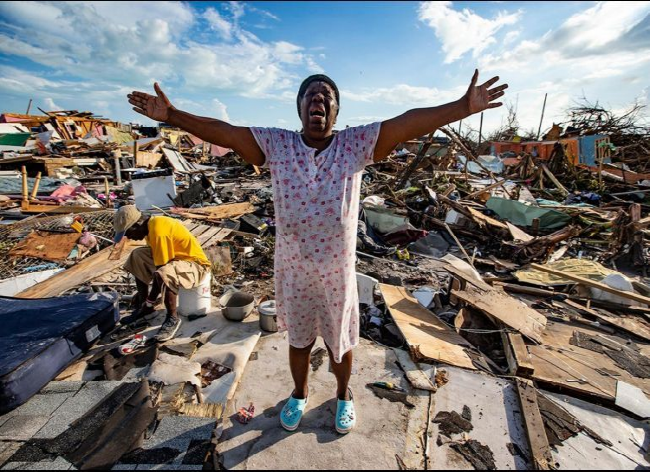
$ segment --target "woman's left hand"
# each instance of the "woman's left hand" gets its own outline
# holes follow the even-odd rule
[[[473,114],[478,113],[490,108],[494,108],[502,106],[503,102],[493,102],[505,94],[504,90],[508,88],[507,83],[494,88],[490,88],[499,80],[498,76],[494,77],[483,84],[479,86],[476,86],[479,74],[478,68],[476,69],[465,97],[467,101],[469,114]]]

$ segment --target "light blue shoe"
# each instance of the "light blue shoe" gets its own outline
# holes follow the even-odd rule
[[[308,399],[296,399],[292,395],[283,408],[280,417],[280,421],[283,428],[288,431],[294,431],[298,428],[305,409],[308,403]]]
[[[337,400],[337,405],[336,422],[335,420],[336,431],[340,434],[347,434],[353,429],[356,424],[356,416],[352,393],[350,389],[350,401]]]

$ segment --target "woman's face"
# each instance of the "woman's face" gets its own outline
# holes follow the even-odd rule
[[[321,137],[328,136],[331,132],[335,124],[339,109],[334,89],[325,82],[317,81],[311,83],[305,92],[300,104],[300,112],[304,133],[314,137]]]

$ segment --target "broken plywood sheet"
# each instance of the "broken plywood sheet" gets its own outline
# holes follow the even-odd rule
[[[461,300],[482,311],[511,328],[515,329],[528,338],[538,343],[542,343],[542,334],[546,326],[547,321],[545,316],[518,300],[499,290],[484,290],[468,285],[463,291],[453,290],[451,293]]]
[[[526,456],[530,455],[516,390],[511,382],[480,373],[449,367],[448,371],[449,381],[446,385],[440,387],[435,395],[434,409],[430,418],[435,418],[440,412],[468,412],[472,429],[468,434],[470,438],[479,442],[491,451],[498,470],[527,470],[527,457],[511,454],[508,444],[512,444]],[[432,425],[429,443],[428,470],[472,469],[470,463],[451,448],[448,438],[442,437],[442,445],[437,444],[439,425]]]
[[[512,236],[514,241],[529,242],[535,239],[534,237],[528,234],[522,230],[508,222],[506,223],[507,227],[510,232]]]
[[[233,271],[231,254],[229,246],[213,246],[206,249],[204,248],[206,255],[212,264],[212,272],[215,277],[231,274]]]
[[[18,243],[9,253],[9,257],[30,257],[55,262],[62,262],[66,260],[75,246],[81,235],[77,232],[69,233],[51,233],[43,231],[34,231],[26,238]]]
[[[633,376],[619,366],[607,355],[571,345],[571,341],[576,331],[593,336],[600,336],[601,332],[591,328],[564,323],[549,322],[543,337],[543,346],[527,346],[534,367],[533,380],[557,387],[561,387],[569,391],[574,391],[584,395],[593,396],[614,403],[616,396],[616,385],[619,380],[626,382],[642,389],[646,394],[650,393],[650,379],[640,379]]]
[[[580,303],[566,299],[563,303],[569,306],[614,326],[620,329],[650,342],[650,323],[644,319],[637,316],[621,314],[616,315],[610,314],[602,310],[588,308]]]
[[[185,172],[187,173],[196,171],[196,168],[190,163],[177,151],[170,149],[162,148],[163,153],[165,157],[169,163],[176,172]]]
[[[136,155],[136,167],[152,169],[156,167],[162,158],[162,153],[154,152],[138,151]]]
[[[468,352],[472,347],[466,340],[446,325],[434,314],[420,305],[415,298],[408,293],[404,288],[379,283],[380,290],[394,320],[407,342],[415,358],[419,360],[431,360],[469,369],[476,369]]]
[[[220,205],[194,209],[173,209],[172,212],[180,215],[186,218],[199,219],[206,219],[215,220],[240,217],[241,216],[255,211],[255,207],[249,202],[245,202],[241,203],[237,203]]]
[[[21,298],[45,298],[58,296],[70,289],[77,287],[93,279],[124,265],[126,260],[133,250],[144,245],[142,242],[133,242],[129,241],[122,253],[120,258],[116,260],[108,260],[112,252],[112,247],[108,247],[97,253],[85,259],[73,267],[55,275],[47,280],[17,294],[16,297]]]
[[[576,470],[588,468],[598,470],[628,470],[649,468],[650,463],[643,457],[650,446],[650,426],[644,422],[638,421],[609,409],[571,397],[547,392],[540,392],[548,399],[567,411],[579,420],[581,424],[593,431],[614,445],[610,446],[597,443],[593,438],[586,434],[578,434],[565,440],[562,445],[552,449],[554,460],[562,470]]]

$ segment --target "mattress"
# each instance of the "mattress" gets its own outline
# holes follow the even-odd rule
[[[84,353],[101,337],[113,329],[119,319],[118,293],[109,293],[82,294],[62,297],[42,299],[23,299],[0,297],[0,414],[5,414],[24,403]]]

